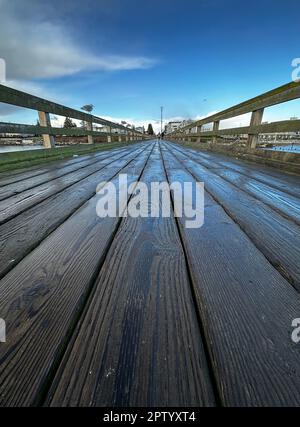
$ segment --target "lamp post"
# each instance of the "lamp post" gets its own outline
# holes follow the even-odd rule
[[[161,137],[162,139],[162,135],[163,121],[163,106],[161,106]]]

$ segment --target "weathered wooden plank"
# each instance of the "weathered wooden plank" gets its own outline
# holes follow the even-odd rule
[[[57,193],[97,171],[110,162],[110,156],[109,158],[97,160],[95,163],[80,170],[73,172],[44,184],[38,186],[6,199],[1,202],[0,211],[0,224],[1,224],[21,213],[30,207],[44,200],[52,195]],[[130,150],[136,150],[136,148]]]
[[[251,239],[257,247],[266,257],[295,288],[300,292],[300,237],[299,228],[297,225],[280,215],[264,203],[258,200],[246,193],[238,189],[233,185],[193,160],[189,156],[189,154],[182,154],[170,147],[170,150],[188,171],[192,173],[196,179],[204,182],[206,190],[215,198],[232,218],[239,224],[242,229]]]
[[[7,324],[7,342],[0,346],[0,405],[5,406],[25,406],[39,404],[61,357],[85,304],[87,298],[93,287],[95,278],[107,251],[119,222],[118,218],[99,218],[96,214],[97,195],[91,199],[26,257],[0,281],[0,311]],[[145,164],[151,146],[138,159],[124,170],[128,175],[129,182],[136,180]]]
[[[29,168],[18,169],[7,172],[0,172],[0,187],[24,180],[56,169],[73,164],[78,163],[85,160],[97,157],[101,154],[119,152],[119,151],[128,149],[128,147],[121,148],[120,147],[114,148],[103,151],[100,153],[97,152],[89,154],[79,154],[75,156],[70,159],[56,160],[51,161],[48,165],[36,165]]]
[[[293,220],[296,224],[300,225],[300,199],[273,188],[267,185],[233,171],[234,170],[226,170],[218,169],[213,172],[220,176],[238,187],[269,206],[287,218]]]
[[[22,178],[22,182],[12,183],[5,186],[0,187],[0,201],[17,194],[21,193],[26,190],[36,187],[44,183],[48,183],[53,180],[66,175],[70,173],[84,168],[90,165],[97,163],[101,159],[103,160],[112,157],[114,153],[107,152],[103,153],[101,153],[95,156],[87,158],[75,163],[68,166],[68,165],[61,164],[60,168],[53,169],[49,172],[46,172],[26,179]]]
[[[247,163],[244,166],[243,162],[238,163],[234,162],[229,162],[223,161],[218,164],[223,165],[242,174],[252,178],[269,186],[282,191],[295,197],[300,198],[300,177],[282,173],[267,169],[267,166],[259,165],[256,167]]]
[[[218,153],[209,154],[202,151],[201,152],[185,147],[184,148],[178,144],[173,144],[173,147],[186,153],[188,152],[193,154],[193,159],[201,162],[205,167],[210,168],[225,167],[236,171],[242,174],[264,183],[272,187],[294,196],[300,198],[300,177],[292,174],[281,171],[278,171],[272,167],[266,166],[261,164],[257,164],[244,160],[238,160],[228,156]]]
[[[197,229],[189,229],[184,226],[185,217],[179,218],[179,222],[182,239],[185,248],[199,310],[221,400],[223,406],[300,406],[300,366],[299,349],[291,338],[291,321],[299,315],[300,296],[271,265],[239,227],[225,212],[211,196],[205,193],[205,212],[204,225]],[[168,146],[163,152],[169,182],[180,181],[195,181],[184,165],[173,157]]]
[[[60,168],[61,166],[65,166],[80,162],[89,158],[94,155],[92,154],[83,156],[79,155],[70,159],[50,160],[49,164],[38,164],[30,167],[26,167],[18,169],[2,172],[0,174],[0,188],[4,186],[9,185],[13,183],[19,182],[25,179],[31,178],[50,171]]]
[[[137,218],[127,217],[122,223],[109,251],[96,283],[95,291],[76,337],[69,349],[59,371],[52,392],[51,406],[207,406],[214,405],[214,399],[209,377],[205,355],[185,264],[185,260],[174,218]],[[158,148],[156,148],[149,160],[141,180],[149,186],[151,182],[166,181]]]
[[[213,173],[223,178],[233,184],[237,187],[263,202],[287,218],[293,220],[296,224],[300,225],[300,199],[256,180],[248,176],[227,168],[222,168],[219,163],[214,164]],[[190,157],[206,167],[212,167],[213,160],[203,159],[199,156],[191,154]],[[299,179],[299,185],[300,183],[300,177]]]
[[[25,256],[31,251],[84,203],[95,194],[96,186],[103,181],[109,180],[137,156],[141,154],[146,147],[133,152],[129,151],[125,154],[116,154],[111,157],[111,163],[104,166],[98,171],[76,183],[61,192],[50,197],[8,221],[0,226],[0,279],[19,262]]]

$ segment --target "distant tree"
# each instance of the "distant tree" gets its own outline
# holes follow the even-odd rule
[[[81,107],[81,109],[89,113],[91,113],[93,111],[94,107],[94,105],[92,104],[86,104]],[[88,129],[88,122],[82,121],[81,122],[81,127],[85,129]]]
[[[72,128],[77,127],[76,123],[73,122],[71,118],[67,117],[66,118],[64,123],[64,127],[67,128]]]
[[[82,105],[81,109],[89,113],[91,113],[93,111],[94,107],[94,105],[92,104],[88,104],[83,106]]]
[[[153,127],[151,123],[148,125],[148,130],[147,131],[148,135],[154,135]]]

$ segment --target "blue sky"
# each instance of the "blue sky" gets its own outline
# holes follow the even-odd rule
[[[164,105],[166,120],[178,117],[196,118],[218,111],[280,85],[291,81],[291,60],[300,56],[300,33],[299,28],[300,0],[254,0],[250,2],[241,0],[79,0],[52,0],[47,3],[36,0],[0,0],[0,56],[7,61],[7,84],[77,108],[87,103],[95,104],[95,114],[117,120],[126,119],[138,124],[158,121],[160,105]],[[37,119],[35,113],[29,110],[16,111],[1,105],[0,110],[0,120],[32,123]],[[300,113],[299,101],[266,112],[266,119],[283,119]]]

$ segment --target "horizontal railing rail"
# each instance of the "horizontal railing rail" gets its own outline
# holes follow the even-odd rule
[[[184,140],[188,134],[188,138],[195,137],[201,142],[201,137],[213,137],[213,143],[217,143],[217,137],[224,135],[235,135],[248,134],[248,143],[251,148],[256,148],[258,141],[258,134],[263,133],[296,132],[300,131],[300,120],[289,120],[267,123],[262,123],[264,109],[278,104],[300,98],[300,82],[292,82],[272,90],[246,101],[215,114],[193,122],[177,130],[167,134],[168,138],[176,140]],[[250,126],[225,129],[220,129],[220,121],[228,119],[251,112]],[[209,131],[202,130],[203,125],[213,122],[213,130]],[[197,132],[192,132],[195,128]]]
[[[59,127],[61,128],[54,127],[50,127],[34,125],[20,124],[0,122],[0,134],[8,133],[19,134],[27,134],[42,135],[46,133],[50,135],[57,136],[85,136],[89,135],[96,136],[102,136],[115,135],[109,132],[95,131],[91,131],[84,128],[75,127],[73,128],[69,128]],[[122,134],[117,133],[117,136]]]
[[[55,141],[54,137],[59,135],[66,136],[88,136],[88,143],[93,143],[93,136],[106,136],[109,143],[114,135],[113,130],[118,130],[118,135],[120,142],[125,134],[126,141],[139,139],[143,140],[149,137],[133,128],[129,128],[117,123],[62,105],[3,85],[0,85],[0,102],[37,111],[39,116],[39,125],[32,125],[9,123],[0,122],[0,133],[30,134],[43,136],[43,141],[45,148],[50,148],[55,145]],[[86,128],[80,127],[69,128],[65,127],[59,128],[51,126],[50,114],[54,114],[68,118],[80,120],[86,123]],[[109,128],[109,132],[104,132],[93,130],[93,124],[99,124]]]

